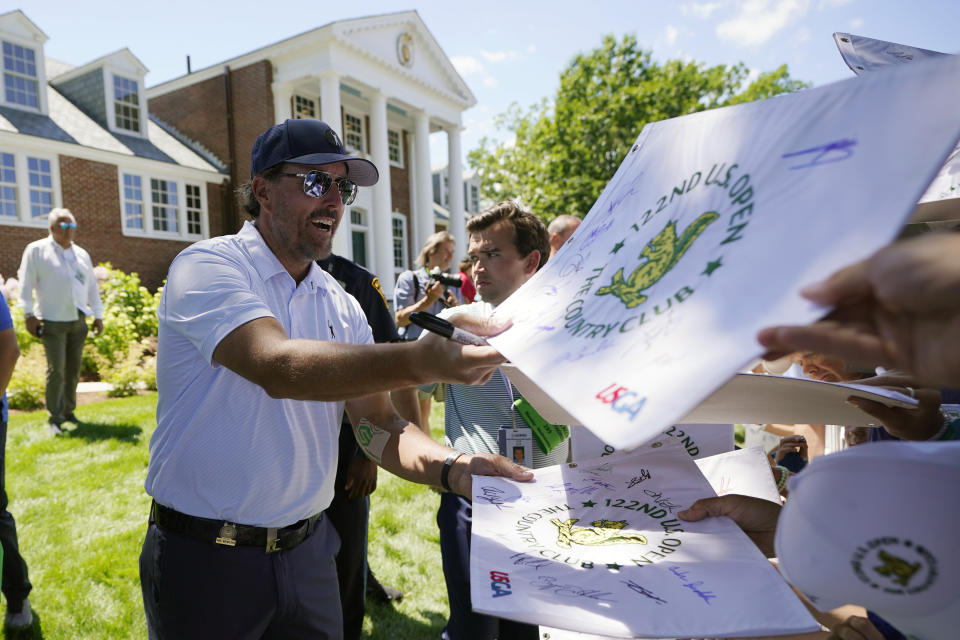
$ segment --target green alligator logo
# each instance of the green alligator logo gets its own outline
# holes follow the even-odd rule
[[[627,525],[626,521],[597,520],[592,522],[590,527],[574,526],[579,520],[574,518],[563,521],[557,519],[550,520],[558,529],[558,545],[565,548],[570,548],[571,543],[584,546],[610,545],[627,543],[638,544],[647,544],[646,538],[642,535],[634,533],[624,533],[620,531]]]
[[[686,252],[698,236],[714,221],[720,216],[717,212],[710,211],[701,215],[686,228],[681,236],[677,238],[676,223],[671,221],[661,230],[653,240],[645,246],[639,257],[647,260],[636,267],[628,279],[624,280],[622,266],[612,277],[611,284],[598,289],[594,295],[613,295],[622,301],[628,310],[636,307],[649,299],[642,292],[655,284],[669,272]]]

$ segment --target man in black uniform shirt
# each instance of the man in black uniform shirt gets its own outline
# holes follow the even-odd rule
[[[365,576],[372,582],[366,586],[378,600],[400,599],[400,591],[379,584],[368,570],[366,559],[367,536],[369,509],[369,495],[376,489],[377,475],[377,464],[365,456],[356,439],[345,413],[339,437],[339,460],[333,501],[326,511],[341,540],[341,546],[336,558],[345,639],[360,638],[365,609]],[[376,343],[401,341],[393,316],[389,309],[377,277],[352,261],[333,253],[317,261],[321,268],[335,278],[346,291],[357,299],[366,316]],[[391,396],[399,414],[414,424],[421,424],[416,388],[392,391]]]

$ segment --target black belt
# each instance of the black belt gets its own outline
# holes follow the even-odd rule
[[[162,529],[201,541],[226,546],[251,546],[264,548],[266,553],[292,549],[305,540],[315,529],[323,514],[321,512],[283,528],[269,528],[250,526],[188,515],[154,502],[151,507],[151,521]]]

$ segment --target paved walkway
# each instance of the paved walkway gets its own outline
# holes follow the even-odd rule
[[[77,393],[102,393],[107,391],[113,386],[106,382],[80,382],[77,387]]]

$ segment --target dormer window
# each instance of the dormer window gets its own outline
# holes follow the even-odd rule
[[[140,133],[140,103],[138,81],[114,74],[113,78],[115,123],[117,128],[136,133]]]
[[[36,109],[40,109],[39,88],[36,54],[33,49],[6,41],[2,41],[4,95],[6,103]]]

